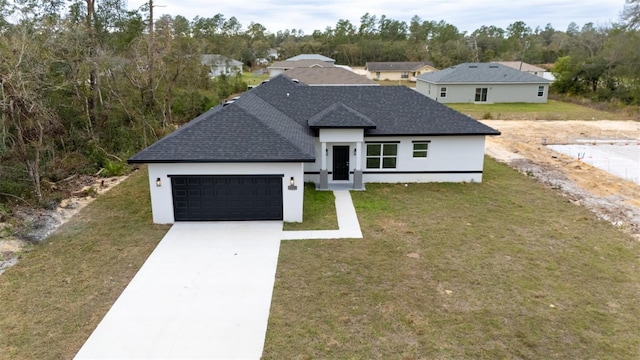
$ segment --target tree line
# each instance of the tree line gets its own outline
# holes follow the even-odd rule
[[[0,202],[17,199],[45,206],[54,203],[63,196],[53,185],[75,174],[116,174],[124,171],[126,158],[233,94],[246,88],[240,78],[222,76],[211,80],[200,60],[202,54],[219,54],[242,61],[248,70],[258,68],[271,49],[277,49],[281,59],[303,53],[315,53],[334,58],[338,64],[361,66],[370,61],[431,61],[438,69],[470,61],[520,60],[536,64],[553,64],[558,78],[553,87],[561,93],[636,104],[640,99],[640,61],[638,25],[638,0],[627,1],[624,22],[605,25],[586,24],[581,27],[573,23],[564,31],[554,29],[551,24],[533,29],[519,20],[505,28],[483,26],[470,33],[460,31],[453,25],[443,21],[423,20],[416,14],[409,23],[365,12],[358,25],[341,19],[334,26],[308,34],[296,29],[282,30],[272,33],[256,21],[245,27],[233,16],[228,18],[221,14],[189,20],[182,16],[154,15],[155,7],[152,0],[140,9],[127,9],[125,0],[24,0],[18,1],[0,0]]]

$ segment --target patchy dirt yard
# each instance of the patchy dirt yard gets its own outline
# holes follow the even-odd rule
[[[587,207],[601,218],[606,220],[640,240],[640,185],[608,173],[575,158],[555,152],[544,145],[551,144],[573,144],[585,139],[612,140],[629,140],[629,146],[640,146],[640,122],[632,121],[540,121],[483,120],[482,122],[502,132],[501,136],[491,137],[487,140],[486,153],[493,158],[506,163],[527,175],[533,177],[559,191],[572,202]],[[636,160],[640,167],[640,159]]]
[[[29,208],[27,207],[15,209],[14,214],[15,219],[21,226],[15,227],[9,223],[0,222],[0,275],[8,268],[16,264],[20,253],[32,243],[37,243],[43,240],[87,205],[93,201],[95,197],[109,190],[124,180],[126,176],[107,178],[101,178],[90,176],[85,176],[75,180],[75,186],[80,189],[73,192],[71,197],[60,202],[57,208],[50,210]]]

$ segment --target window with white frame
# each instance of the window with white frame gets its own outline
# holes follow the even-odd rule
[[[427,158],[428,154],[429,147],[430,141],[414,141],[413,144],[413,158]]]
[[[408,79],[409,77],[409,72],[405,72],[407,71],[401,73],[401,78],[404,79]]]
[[[380,72],[376,72],[376,78],[379,78],[381,74]]]
[[[446,98],[447,94],[447,88],[445,87],[441,87],[440,90],[440,97],[442,98]]]
[[[538,97],[542,97],[544,96],[544,92],[545,88],[543,85],[538,87]]]
[[[396,168],[397,158],[397,143],[368,143],[366,151],[366,169],[392,169]]]

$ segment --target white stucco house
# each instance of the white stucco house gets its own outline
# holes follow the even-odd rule
[[[445,69],[423,74],[417,77],[416,90],[430,98],[442,103],[506,103],[513,102],[536,103],[547,103],[550,80],[521,71],[496,63],[464,63]]]
[[[367,62],[365,65],[365,70],[368,78],[374,80],[392,80],[390,81],[405,80],[415,82],[417,77],[423,73],[432,72],[437,70],[431,62]]]
[[[496,61],[495,63],[501,64],[518,70],[523,71],[536,76],[542,77],[548,80],[554,81],[556,79],[551,72],[544,68],[521,61]]]
[[[205,66],[209,67],[209,76],[212,78],[222,75],[229,75],[233,76],[237,75],[242,74],[243,70],[243,63],[239,61],[232,59],[226,57],[218,54],[205,54],[201,56],[201,64]]]
[[[337,187],[364,190],[367,183],[430,182],[481,182],[483,173],[485,136],[500,135],[498,131],[432,100],[406,87],[360,86],[309,86],[282,75],[252,89],[230,104],[213,108],[166,137],[131,157],[129,163],[147,163],[148,167],[153,219],[154,223],[173,223],[177,221],[266,220],[302,221],[304,182],[313,182],[319,190]]]

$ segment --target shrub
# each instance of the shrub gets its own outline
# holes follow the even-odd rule
[[[127,171],[127,166],[125,163],[117,161],[106,160],[106,161],[100,175],[106,177],[116,176],[120,176],[124,175]]]

